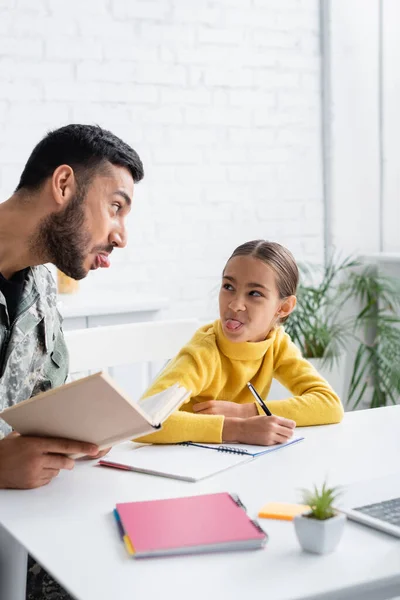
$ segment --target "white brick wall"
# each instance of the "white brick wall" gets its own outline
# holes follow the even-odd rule
[[[323,246],[321,163],[319,28],[318,0],[69,0],[67,12],[63,0],[0,0],[0,192],[3,199],[13,191],[19,174],[33,146],[47,130],[69,122],[96,122],[120,135],[137,149],[145,163],[146,179],[138,187],[130,222],[130,243],[126,250],[114,254],[112,270],[90,275],[81,287],[99,290],[106,285],[121,291],[129,285],[140,294],[167,296],[171,301],[170,316],[210,316],[216,309],[216,288],[224,261],[237,244],[263,236],[287,244],[298,258],[320,260]]]

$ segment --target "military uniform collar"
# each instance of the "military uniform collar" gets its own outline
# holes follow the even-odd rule
[[[42,320],[44,331],[44,344],[47,351],[51,346],[55,327],[57,296],[55,284],[52,276],[49,270],[43,265],[33,267],[28,267],[24,287],[16,318],[15,326],[25,335],[32,331]]]

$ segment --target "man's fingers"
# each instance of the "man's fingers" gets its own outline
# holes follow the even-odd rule
[[[99,459],[106,455],[110,452],[111,448],[106,448],[99,452],[97,455],[89,457],[90,458],[95,459]]]
[[[59,470],[63,469],[72,470],[74,467],[74,460],[68,457],[61,454],[57,454],[49,453],[44,458],[45,462],[43,464],[43,468],[46,469]]]
[[[101,458],[107,454],[111,449],[111,447],[109,447],[109,448],[101,450],[99,453],[94,456],[93,455],[80,457],[78,460],[97,460]]]
[[[38,481],[36,485],[32,486],[35,488],[42,487],[49,484],[53,479],[53,477],[47,478],[49,477],[44,477],[39,481]]]
[[[93,456],[99,453],[98,446],[94,445],[94,444],[65,439],[49,438],[37,438],[40,450],[44,453],[67,454],[83,454]]]
[[[58,476],[60,472],[60,469],[50,468],[45,468],[43,472],[46,479],[49,478],[54,478]]]

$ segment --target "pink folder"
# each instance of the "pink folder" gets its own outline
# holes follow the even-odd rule
[[[235,496],[228,493],[218,493],[205,495],[117,504],[115,514],[120,530],[129,554],[136,558],[140,558],[176,554],[183,554],[229,550],[252,549],[262,548],[267,540],[267,536],[260,526],[249,518],[240,500]]]

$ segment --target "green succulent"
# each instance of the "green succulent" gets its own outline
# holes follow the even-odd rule
[[[325,481],[319,490],[315,484],[312,490],[302,489],[302,500],[304,504],[310,507],[310,512],[305,515],[309,517],[319,520],[326,520],[336,515],[336,511],[333,505],[340,494],[340,488],[336,487],[328,487]]]

